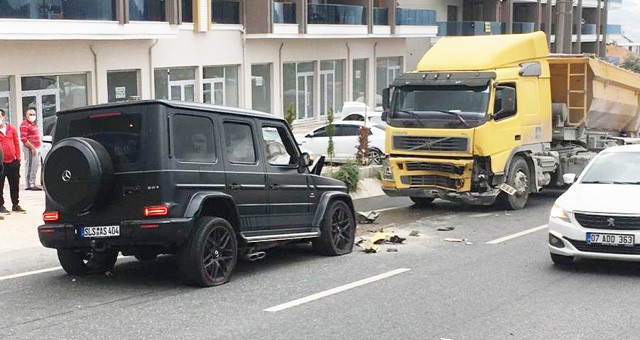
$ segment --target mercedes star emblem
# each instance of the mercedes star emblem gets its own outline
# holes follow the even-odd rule
[[[72,175],[70,171],[69,170],[65,170],[62,174],[62,179],[64,182],[68,182],[71,178]]]

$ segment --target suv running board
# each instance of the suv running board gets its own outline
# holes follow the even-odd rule
[[[244,239],[249,243],[265,242],[270,241],[276,241],[293,240],[300,239],[315,238],[321,235],[319,231],[310,231],[308,232],[292,233],[274,234],[254,236],[245,236],[245,232],[241,234]]]

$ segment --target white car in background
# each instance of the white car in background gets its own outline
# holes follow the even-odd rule
[[[357,151],[359,129],[366,125],[361,122],[342,121],[334,123],[335,131],[333,138],[334,146],[334,153],[333,162],[342,163],[355,160]],[[306,134],[296,135],[295,138],[302,152],[307,152],[312,155],[325,156],[328,163],[330,158],[327,155],[327,150],[329,139],[326,133],[326,124]],[[385,146],[385,129],[377,126],[369,126],[369,158],[372,164],[381,164],[386,156],[383,151]]]
[[[558,265],[569,265],[577,258],[587,258],[634,261],[640,261],[640,187],[640,145],[615,146],[601,151],[587,166],[577,180],[575,174],[565,174],[563,178],[565,183],[573,185],[554,203],[548,225],[549,248],[553,262]]]
[[[378,126],[383,128],[386,126],[386,122],[382,120],[382,112],[374,111],[365,112],[361,110],[360,112],[356,112],[348,114],[342,119],[343,122],[350,121],[366,122],[367,126]]]

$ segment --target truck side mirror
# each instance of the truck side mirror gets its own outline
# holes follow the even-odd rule
[[[384,88],[382,91],[382,104],[383,110],[387,111],[390,107],[390,89],[388,88]]]
[[[514,88],[509,86],[497,86],[496,91],[494,107],[494,119],[498,120],[514,115],[516,112],[516,93]]]
[[[381,120],[386,122],[388,117],[388,110],[385,109],[382,113],[381,116]]]

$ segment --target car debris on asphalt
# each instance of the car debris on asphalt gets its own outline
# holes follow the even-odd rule
[[[451,231],[455,229],[453,226],[442,226],[444,227],[439,227],[435,230],[440,231]]]
[[[365,224],[369,224],[374,223],[377,218],[379,217],[380,213],[374,210],[370,211],[360,212],[361,211],[356,212],[356,217],[357,223]]]

